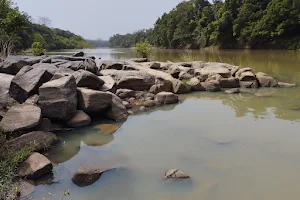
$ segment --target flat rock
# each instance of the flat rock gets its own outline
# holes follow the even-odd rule
[[[42,85],[39,89],[39,100],[38,104],[42,110],[43,117],[46,117],[50,119],[56,119],[66,121],[70,119],[70,118],[74,116],[77,110],[77,88],[74,76],[68,76],[59,79],[48,82]]]
[[[37,179],[52,172],[53,166],[50,160],[44,156],[38,153],[34,153],[20,165],[19,169],[19,173],[18,173],[20,177],[25,177],[28,179]]]
[[[86,87],[91,89],[95,89],[96,90],[101,89],[104,84],[104,81],[94,74],[88,71],[84,70],[79,70],[75,72],[74,71],[73,75],[76,81],[77,87]]]
[[[190,176],[186,174],[182,171],[177,169],[171,169],[167,171],[166,171],[164,176],[166,180],[167,179],[186,179],[190,178]]]
[[[178,96],[173,93],[169,92],[160,92],[162,93],[158,93],[155,97],[155,101],[159,104],[162,105],[167,104],[171,104],[178,103],[179,101]]]
[[[98,74],[98,69],[94,60],[89,58],[79,57],[69,57],[63,56],[60,58],[70,60],[72,61],[61,63],[56,64],[57,67],[60,68],[64,68],[71,69],[75,71],[82,70],[80,69],[88,71],[96,75]],[[74,59],[74,61],[71,60]]]
[[[148,108],[151,108],[156,106],[156,101],[154,100],[147,100],[144,102],[144,106]]]
[[[93,90],[84,88],[78,88],[78,108],[86,113],[91,114],[95,114],[99,113],[100,115],[104,111],[111,106],[112,100],[112,95],[108,93],[100,91]]]
[[[297,86],[298,85],[290,83],[278,82],[278,87],[285,88],[292,88]]]
[[[40,123],[41,117],[41,110],[38,106],[26,104],[21,104],[23,105],[16,105],[10,108],[6,113],[2,120],[1,119],[0,125],[3,129],[5,133],[12,133],[10,132],[29,130],[35,127]]]
[[[73,127],[73,128],[85,126],[89,125],[91,123],[91,119],[90,116],[87,115],[84,111],[80,110],[78,110],[74,116],[67,122],[67,124],[69,127]]]
[[[89,168],[80,168],[74,175],[72,179],[73,183],[80,187],[85,187],[91,185],[97,181],[106,170],[97,169]]]

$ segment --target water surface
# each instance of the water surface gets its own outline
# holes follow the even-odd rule
[[[61,143],[46,155],[56,164],[54,172],[54,183],[50,185],[38,185],[32,198],[40,199],[50,192],[56,195],[52,199],[58,199],[65,189],[70,189],[71,196],[64,199],[77,200],[87,199],[92,200],[104,199],[109,200],[199,200],[270,200],[297,199],[300,194],[300,88],[264,88],[259,90],[248,90],[241,94],[227,95],[222,92],[214,93],[198,92],[180,96],[180,103],[159,108],[140,115],[132,116],[124,123],[114,124],[120,127],[113,135],[96,127],[101,124],[110,124],[114,122],[99,119],[94,121],[91,126],[71,132],[60,133]],[[261,71],[266,72],[283,81],[294,82],[300,84],[300,53],[292,51],[225,51],[209,52],[195,51],[194,56],[199,60],[224,62],[242,66],[252,67],[256,72]],[[102,168],[118,168],[102,175],[99,181],[90,187],[80,188],[73,184],[71,179],[76,170],[83,166]],[[100,50],[89,50],[89,55],[99,56],[105,59],[125,59],[134,56],[132,51],[126,50],[98,49]],[[162,178],[163,173],[169,168],[178,168],[183,170],[193,178],[189,181],[177,182],[167,181]],[[175,61],[180,61],[180,51],[161,51],[154,54],[158,60],[164,61],[168,60]]]

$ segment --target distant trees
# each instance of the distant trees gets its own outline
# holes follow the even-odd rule
[[[52,22],[50,18],[43,16],[42,16],[38,18],[37,22],[38,24],[46,26],[51,27]]]
[[[109,42],[107,40],[97,39],[95,40],[87,40],[89,43],[96,47],[109,47]]]

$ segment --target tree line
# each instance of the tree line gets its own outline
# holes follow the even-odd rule
[[[224,0],[226,1],[215,0],[211,3],[206,0],[191,0],[181,2],[172,10],[168,13],[163,14],[155,23],[153,28],[146,30],[142,30],[131,34],[121,35],[117,34],[110,38],[109,43],[111,47],[133,47],[135,43],[147,41],[153,45],[158,47],[169,48],[186,48],[195,49],[213,46],[221,48],[250,48],[254,49],[263,48],[294,49],[300,49],[300,0]]]
[[[88,42],[81,37],[71,32],[55,28],[51,28],[47,26],[49,23],[48,19],[42,19],[43,23],[39,24],[33,23],[32,20],[28,14],[19,11],[18,7],[10,0],[0,0],[0,56],[6,56],[13,52],[21,52],[19,51],[30,49],[33,43],[37,43],[41,44],[42,48],[49,50],[84,48],[92,48],[93,46]]]

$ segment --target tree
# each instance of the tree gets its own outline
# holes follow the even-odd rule
[[[147,58],[151,55],[152,47],[148,42],[144,42],[142,43],[138,43],[136,44],[134,50],[135,48],[135,50],[138,55],[144,57],[142,58]]]
[[[16,41],[18,33],[24,29],[28,24],[28,16],[24,13],[19,12],[18,7],[14,6],[11,1],[7,0],[0,0],[0,50],[0,54],[5,57],[9,55],[11,52],[13,48],[14,42]]]
[[[40,16],[42,17],[39,17],[37,21],[38,21],[38,24],[49,27],[51,27],[52,22],[50,18],[44,16]]]
[[[32,45],[33,55],[38,56],[44,55],[45,53],[45,51],[41,43],[39,42],[34,42]]]

